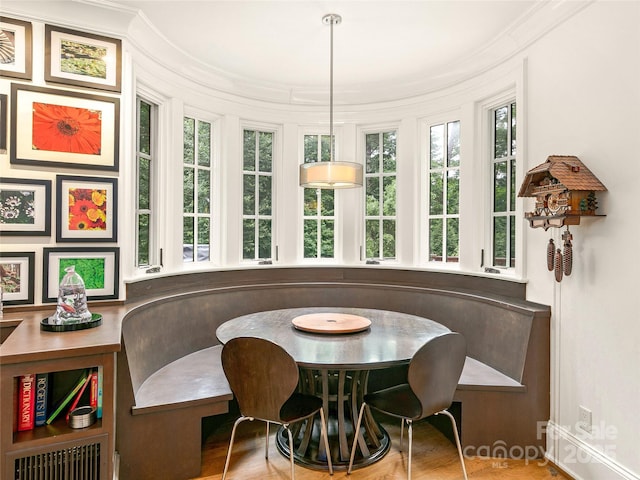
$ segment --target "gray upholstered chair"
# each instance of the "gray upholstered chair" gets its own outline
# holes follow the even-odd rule
[[[267,340],[247,337],[240,337],[228,341],[224,346],[222,352],[222,366],[232,391],[238,403],[241,416],[234,423],[222,478],[224,480],[228,470],[237,425],[244,421],[257,419],[266,422],[267,433],[265,458],[268,458],[269,440],[269,423],[276,423],[283,426],[288,435],[291,469],[291,478],[294,479],[294,448],[290,424],[313,416],[319,412],[321,423],[321,436],[323,437],[329,472],[333,473],[327,434],[326,420],[322,406],[322,399],[316,396],[297,393],[299,375],[297,363],[283,348]]]
[[[466,340],[460,333],[448,332],[432,339],[422,346],[410,361],[407,377],[407,382],[365,395],[359,413],[355,432],[359,432],[364,410],[368,406],[392,416],[402,419],[400,449],[403,443],[402,437],[405,421],[408,425],[409,445],[407,475],[411,480],[412,444],[412,423],[432,415],[444,414],[450,418],[465,480],[467,475],[455,418],[446,409],[450,407],[463,368],[466,356]],[[354,435],[354,441],[352,446],[348,473],[352,471],[358,435]]]

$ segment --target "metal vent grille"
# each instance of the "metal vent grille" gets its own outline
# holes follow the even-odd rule
[[[14,480],[100,480],[100,442],[79,446],[27,456],[15,459],[15,473]]]

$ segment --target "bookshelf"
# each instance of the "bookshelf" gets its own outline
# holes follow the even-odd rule
[[[115,444],[114,389],[116,352],[119,348],[119,335],[108,325],[101,331],[102,326],[93,330],[97,332],[41,332],[38,325],[41,315],[36,312],[23,316],[22,321],[0,346],[0,442],[2,446],[1,478],[10,480],[61,478],[72,480],[105,480],[114,478],[113,463]],[[100,367],[102,371],[102,417],[88,427],[76,429],[67,426],[66,414],[73,401],[69,402],[52,423],[17,432],[19,406],[20,377],[29,374],[47,373],[51,382],[50,406],[55,406],[61,395],[68,395],[70,389],[84,373]]]

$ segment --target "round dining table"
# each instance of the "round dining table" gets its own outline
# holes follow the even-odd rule
[[[257,337],[276,343],[286,350],[296,362],[300,370],[299,391],[321,396],[327,417],[330,453],[334,468],[345,469],[348,465],[358,412],[366,392],[370,371],[407,365],[418,349],[431,339],[449,331],[447,327],[427,318],[398,312],[370,309],[334,307],[306,307],[257,312],[225,321],[216,331],[217,338],[223,344],[235,337]],[[291,426],[294,437],[294,458],[297,464],[317,469],[327,469],[326,453],[320,438],[319,418],[315,417]],[[389,436],[367,408],[361,429],[357,434],[358,447],[354,464],[355,468],[365,466],[382,458],[390,448]],[[288,436],[281,428],[276,435],[276,446],[283,455],[289,456]],[[336,319],[340,315],[356,322],[343,327]],[[322,327],[322,322],[336,324],[336,330]],[[308,327],[310,318],[318,322],[319,328]]]

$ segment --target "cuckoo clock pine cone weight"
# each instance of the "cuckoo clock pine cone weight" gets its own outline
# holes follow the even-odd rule
[[[572,262],[573,258],[572,251],[572,235],[568,229],[562,234],[563,242],[563,271],[564,275],[569,276],[572,271]]]
[[[554,269],[554,261],[555,249],[554,240],[550,239],[548,244],[547,247],[547,267],[549,271],[553,271]]]
[[[554,262],[555,263],[554,267],[555,273],[555,279],[557,282],[561,282],[563,277],[563,256],[561,251],[559,248],[556,250]]]

